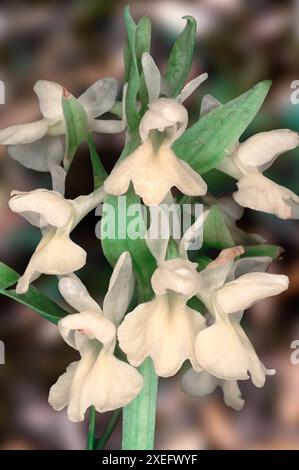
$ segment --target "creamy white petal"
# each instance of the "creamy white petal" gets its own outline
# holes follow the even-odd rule
[[[177,102],[183,103],[208,77],[208,73],[203,73],[192,80],[186,84],[182,90],[176,98]]]
[[[0,130],[0,145],[13,145],[26,144],[31,143],[41,138],[47,133],[48,129],[48,124],[44,119],[30,123],[12,126],[5,129]]]
[[[299,197],[288,189],[275,183],[259,173],[250,173],[245,176],[237,183],[238,191],[233,194],[233,196],[237,203],[241,205],[241,206],[274,214],[282,219],[299,218]]]
[[[55,384],[50,388],[48,402],[55,410],[59,411],[63,409],[68,405],[70,398],[70,393],[71,387],[79,362],[80,361],[70,363],[68,367],[66,368],[66,372],[60,376]]]
[[[164,143],[156,153],[149,142],[145,142],[135,151],[124,160],[117,164],[105,181],[104,186],[105,191],[109,194],[118,195],[124,194],[127,190],[131,180],[133,183],[135,191],[143,200],[146,205],[159,205],[173,186],[175,186],[185,194],[190,195],[201,195],[206,192],[207,186],[201,177],[187,164],[177,158],[170,147]]]
[[[221,197],[217,199],[217,205],[221,210],[225,216],[230,222],[239,220],[243,216],[244,210],[233,198],[232,195],[227,195]]]
[[[40,110],[43,116],[47,119],[54,120],[63,116],[61,101],[63,93],[63,87],[55,82],[44,80],[40,80],[35,83],[33,89],[39,100]]]
[[[82,404],[82,392],[84,388],[88,375],[91,371],[99,355],[101,348],[99,343],[93,344],[87,347],[78,364],[71,386],[69,393],[69,401],[67,411],[69,420],[75,422],[79,422],[83,421],[85,412],[89,405],[89,403]]]
[[[205,371],[197,372],[190,368],[182,377],[182,388],[184,392],[192,396],[203,397],[213,392],[218,387],[222,388],[225,404],[236,410],[239,410],[243,408],[244,404],[237,381],[222,380],[212,375]]]
[[[39,171],[50,171],[50,164],[56,162],[57,164],[61,163],[63,156],[63,147],[59,138],[46,136],[30,144],[16,145],[9,146],[7,150],[10,156],[27,168]]]
[[[145,241],[150,251],[156,260],[158,265],[165,261],[171,230],[170,226],[169,215],[168,211],[164,209],[165,198],[163,202],[160,207],[159,205],[150,207],[150,226],[148,230],[145,235]],[[166,197],[167,198],[170,193],[168,193]],[[168,209],[168,205],[166,202],[167,207]]]
[[[198,286],[197,273],[196,269],[198,264],[180,258],[165,261],[159,265],[159,266],[155,271],[151,279],[151,283],[155,294],[160,295],[166,294],[168,290],[181,294],[186,298],[190,298],[196,294]]]
[[[139,372],[131,366],[120,360],[110,353],[102,350],[92,368],[87,376],[83,386],[80,399],[81,416],[89,406],[93,404],[98,412],[104,412],[120,408],[126,405],[136,397],[142,388],[143,384],[143,379]]]
[[[211,393],[215,390],[218,385],[219,379],[216,377],[203,370],[203,371],[198,372],[191,368],[187,372],[183,374],[182,379],[182,388],[184,392],[192,396],[202,397],[207,395]]]
[[[236,321],[233,325],[231,322],[219,320],[211,326],[199,332],[196,339],[195,348],[197,361],[201,367],[211,374],[221,379],[228,380],[245,380],[249,378],[249,371],[253,382],[257,387],[263,387],[265,380],[265,373],[263,365],[261,364],[248,339],[249,345],[244,343],[243,337],[240,338],[239,330],[240,326]]]
[[[71,346],[76,348],[76,342],[74,338],[74,333],[78,331],[82,332],[91,340],[95,339],[104,345],[108,345],[114,341],[116,336],[116,329],[114,324],[109,319],[105,317],[98,311],[85,311],[79,313],[68,315],[59,321],[58,326],[59,331],[64,340]]]
[[[127,355],[129,361],[132,365],[137,366],[141,364],[148,355],[152,358],[156,372],[160,376],[167,377],[175,374],[179,369],[185,360],[189,359],[194,366],[197,366],[194,353],[194,343],[197,332],[204,327],[205,322],[202,316],[197,312],[189,308],[185,304],[185,300],[181,297],[166,294],[158,297],[147,303],[141,304],[135,309],[127,315],[118,330],[118,336],[121,348]]]
[[[62,277],[59,281],[58,286],[61,294],[67,303],[79,312],[84,311],[90,311],[101,312],[101,308],[90,295],[81,280],[74,274],[70,274],[69,276]]]
[[[259,168],[262,167],[263,171],[270,166],[276,159],[279,156],[283,153],[296,147],[299,145],[299,133],[286,129],[279,129],[266,132],[258,133],[254,135],[239,145],[232,157],[234,159],[242,166],[250,166]]]
[[[144,75],[146,86],[148,91],[149,103],[151,103],[155,101],[159,98],[161,86],[161,75],[159,70],[153,59],[150,54],[146,52],[142,56],[142,67]]]
[[[158,130],[159,132],[168,131],[168,142],[172,143],[180,137],[186,129],[188,121],[188,114],[186,108],[174,99],[166,98],[161,98],[156,101],[152,102],[140,122],[139,131],[142,142],[144,142],[148,137],[151,130]]]
[[[283,275],[273,274],[267,273],[256,272],[244,274],[234,281],[227,283],[215,293],[215,301],[224,313],[233,313],[247,309],[255,303],[263,299],[279,294],[288,288],[289,281],[287,276]]]
[[[132,261],[129,252],[124,252],[119,258],[116,264],[110,279],[108,291],[104,299],[103,308],[103,314],[107,317],[116,325],[120,324],[126,312],[132,298],[135,283],[134,280],[132,268]]]
[[[200,117],[202,117],[218,107],[221,106],[221,103],[215,98],[211,95],[205,95],[202,100],[201,104],[200,113]]]
[[[77,198],[71,201],[73,212],[73,224],[72,228],[74,228],[90,211],[94,209],[104,200],[106,194],[102,186],[93,192],[87,195],[78,196]]]
[[[17,289],[18,293],[24,293],[28,290],[30,282],[38,278],[40,274],[64,275],[76,271],[84,266],[86,262],[86,252],[78,245],[71,241],[67,235],[61,234],[49,236],[46,240],[42,239],[32,256],[23,275],[18,282]]]
[[[180,254],[182,258],[188,259],[188,254],[187,252],[190,247],[196,239],[200,238],[201,242],[203,239],[203,225],[205,221],[208,216],[208,211],[204,211],[184,234],[180,242],[179,249]]]
[[[12,197],[9,202],[9,206],[12,211],[22,214],[22,213],[31,212],[39,214],[51,225],[57,227],[61,227],[68,222],[72,214],[72,205],[66,200],[59,193],[43,189],[38,189],[28,192],[12,191]]]
[[[65,191],[65,182],[67,173],[66,172],[62,167],[54,162],[49,164],[49,168],[51,176],[52,182],[52,187],[53,191],[59,192],[60,194],[64,195]]]
[[[236,164],[234,159],[229,156],[225,156],[216,166],[215,168],[232,177],[233,178],[238,179],[242,178],[244,173],[237,164]]]
[[[117,93],[117,81],[113,78],[106,78],[99,80],[92,84],[78,99],[81,104],[85,110],[89,118],[95,118],[109,111],[112,107],[114,105]]]
[[[266,272],[273,260],[271,257],[265,257],[254,257],[242,258],[235,260],[231,270],[227,278],[227,282],[233,281],[235,279],[245,274],[255,272]]]
[[[209,263],[207,267],[198,274],[198,292],[197,296],[202,300],[211,311],[213,314],[213,304],[212,304],[214,292],[218,289],[223,286],[234,266],[234,260],[236,256],[242,255],[244,251],[243,247],[238,246],[222,250],[216,259]]]
[[[237,411],[241,410],[243,407],[245,402],[242,398],[242,395],[237,381],[222,381],[221,383],[221,387],[223,391],[224,399],[225,404],[230,407]]]
[[[119,133],[124,131],[126,127],[126,125],[124,121],[120,120],[108,120],[90,119],[89,122],[89,129],[94,132],[110,134]]]

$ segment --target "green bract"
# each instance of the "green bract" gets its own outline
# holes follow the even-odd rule
[[[199,121],[186,131],[178,141],[176,141],[173,147],[176,154],[192,166],[198,173],[203,174],[215,167],[237,143],[242,134],[251,122],[260,108],[271,86],[271,81],[263,81],[239,97],[226,104],[220,106],[199,119]]]
[[[11,287],[15,285],[20,276],[18,273],[8,266],[1,262],[0,263],[0,293],[21,303],[30,308],[49,321],[55,324],[68,313],[42,293],[37,290],[36,288],[31,286],[26,294],[17,294]]]

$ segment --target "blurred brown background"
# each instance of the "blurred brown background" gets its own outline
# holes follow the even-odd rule
[[[241,384],[246,404],[241,412],[232,411],[223,404],[220,392],[204,399],[192,399],[180,392],[180,376],[160,381],[157,417],[156,447],[166,449],[285,449],[299,449],[299,367],[290,363],[290,341],[299,338],[298,298],[299,286],[299,222],[282,220],[247,210],[241,226],[266,237],[269,241],[283,246],[286,250],[283,260],[275,264],[273,271],[286,273],[290,278],[290,289],[286,294],[259,304],[245,314],[244,323],[249,336],[266,366],[277,368],[277,375],[269,378],[265,387],[259,391],[248,381]],[[299,79],[299,1],[227,0],[178,1],[131,1],[131,11],[136,20],[145,13],[153,19],[153,41],[152,52],[162,71],[174,39],[185,24],[181,17],[188,14],[195,16],[198,22],[198,41],[191,78],[202,72],[209,72],[209,79],[192,100],[192,119],[198,116],[201,97],[208,92],[225,102],[239,95],[260,80],[272,78],[273,87],[262,110],[245,135],[275,128],[287,127],[299,130],[299,106],[290,103],[290,82]],[[31,89],[37,79],[47,79],[59,82],[78,95],[97,79],[113,75],[121,80],[123,71],[122,54],[124,31],[122,13],[125,2],[93,0],[69,1],[10,1],[0,2],[0,79],[6,83],[6,104],[0,106],[0,128],[13,124],[34,120],[38,115],[37,100]],[[65,412],[55,412],[47,404],[48,389],[76,355],[60,338],[55,327],[24,307],[0,296],[1,307],[0,338],[6,344],[6,364],[0,366],[0,449],[77,449],[85,447],[86,424],[73,424],[67,421]],[[8,157],[4,148],[0,147],[0,259],[22,273],[40,234],[7,208],[9,192],[13,189],[27,190],[38,187],[49,187],[49,175],[26,170]],[[107,286],[110,270],[101,253],[100,246],[94,235],[95,216],[91,215],[74,231],[74,238],[88,250],[88,265],[79,273],[93,295],[100,301]],[[83,148],[78,153],[67,180],[67,196],[74,197],[93,189],[87,151]],[[299,150],[278,159],[270,172],[271,177],[299,194]],[[123,143],[122,136],[97,136],[97,144],[107,169],[111,169],[120,152]],[[212,171],[206,178],[215,194],[234,189],[233,181]],[[37,282],[38,286],[56,301],[61,301],[56,288],[56,279],[44,276]],[[120,425],[107,446],[112,449],[120,448]],[[98,431],[102,430],[108,415],[98,415]]]

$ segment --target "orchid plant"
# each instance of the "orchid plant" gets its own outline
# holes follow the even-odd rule
[[[256,134],[240,144],[239,139],[260,108],[270,87],[270,81],[263,81],[233,101],[222,104],[210,95],[203,96],[199,119],[188,127],[188,111],[183,102],[208,78],[205,72],[186,84],[191,65],[196,35],[196,23],[193,17],[186,17],[186,26],[173,45],[164,75],[160,72],[150,53],[151,25],[149,18],[143,16],[136,25],[127,7],[124,14],[127,31],[124,84],[120,90],[114,78],[100,79],[77,99],[60,84],[39,80],[33,88],[39,99],[42,118],[36,122],[14,126],[0,131],[0,143],[7,146],[8,154],[27,168],[51,173],[52,190],[36,189],[28,192],[12,191],[9,207],[41,230],[41,238],[22,277],[5,264],[0,263],[0,293],[28,306],[46,319],[56,324],[62,339],[79,353],[79,360],[69,365],[49,391],[49,404],[57,411],[66,407],[70,421],[83,421],[89,408],[88,449],[104,448],[122,409],[123,421],[122,449],[152,449],[154,445],[155,417],[158,377],[170,377],[182,370],[182,389],[188,394],[199,397],[212,393],[216,387],[222,388],[225,404],[238,411],[245,405],[239,386],[241,381],[251,379],[255,386],[262,387],[267,377],[276,373],[262,363],[241,324],[244,311],[262,299],[282,293],[288,286],[288,276],[267,272],[271,262],[280,256],[282,248],[268,244],[260,235],[247,234],[236,225],[246,208],[267,212],[283,219],[299,217],[299,196],[262,175],[280,154],[299,145],[298,133],[287,128]],[[100,204],[112,206],[117,216],[119,197],[126,195],[127,204],[139,204],[145,211],[175,202],[181,207],[186,199],[193,205],[202,203],[203,213],[200,218],[193,216],[192,226],[178,240],[173,236],[170,218],[166,237],[160,229],[156,238],[150,237],[153,220],[147,225],[141,211],[138,221],[142,231],[140,237],[102,237],[102,249],[113,270],[108,290],[101,307],[89,294],[76,272],[86,264],[86,251],[71,240],[71,232],[86,215]],[[94,192],[71,200],[64,197],[66,176],[78,147],[84,141],[88,143],[94,179]],[[93,132],[124,133],[124,149],[111,173],[107,176],[93,140]],[[237,192],[217,198],[210,193],[204,178],[205,172],[215,168],[237,179]],[[66,311],[30,284],[43,274],[56,276],[61,296],[76,312]],[[98,438],[95,423],[95,413],[113,411],[106,430]],[[202,245],[194,251],[192,243],[202,231]],[[116,119],[96,119],[108,112]],[[210,247],[219,254],[212,260]],[[130,224],[132,216],[127,212],[126,225]],[[114,221],[106,217],[106,225]]]

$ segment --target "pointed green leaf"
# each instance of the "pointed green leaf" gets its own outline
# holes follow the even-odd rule
[[[225,220],[220,210],[217,206],[213,206],[210,210],[207,218],[204,224],[203,229],[203,239],[204,245],[215,248],[221,249],[231,247],[235,245],[235,244],[228,228],[225,222]]]
[[[191,165],[194,170],[201,174],[205,173],[215,167],[232,147],[236,145],[241,135],[253,119],[260,108],[268,92],[271,85],[271,81],[263,81],[258,84],[248,91],[237,98],[224,105],[220,106],[204,116],[195,124],[183,134],[183,135],[174,145],[174,150],[177,156],[184,160]]]
[[[107,176],[107,173],[103,166],[99,156],[95,145],[93,140],[92,135],[89,135],[88,140],[89,149],[90,153],[90,157],[93,171],[94,189],[95,190],[101,187],[103,184]]]
[[[0,262],[0,294],[7,296],[28,307],[36,312],[44,318],[56,325],[60,319],[69,314],[59,306],[42,293],[38,291],[35,287],[31,286],[26,294],[17,294],[14,289],[8,289],[15,284],[20,277],[18,273],[4,263]]]
[[[143,53],[150,52],[151,38],[151,22],[148,16],[143,16],[139,21],[136,28],[135,44],[135,48],[137,63],[138,67],[141,72],[142,66],[141,61]]]
[[[242,256],[243,258],[246,257],[270,257],[273,259],[279,259],[285,250],[281,247],[276,245],[253,245],[249,246],[244,246],[245,252]]]
[[[126,68],[129,66],[128,81],[128,86],[126,96],[126,101],[125,105],[128,128],[131,134],[137,128],[139,124],[140,118],[139,114],[137,110],[137,105],[136,101],[140,83],[140,78],[138,68],[135,45],[136,37],[136,25],[131,16],[129,8],[127,5],[124,12],[124,18],[126,26],[128,38],[127,49],[125,49],[125,62],[127,63]]]
[[[187,23],[183,31],[176,40],[170,54],[167,67],[166,78],[170,86],[171,92],[171,96],[176,97],[179,93],[184,85],[189,73],[191,67],[196,37],[196,20],[191,16],[185,16]]]
[[[65,89],[62,99],[62,106],[65,123],[66,131],[66,145],[64,159],[64,166],[66,170],[68,170],[72,162],[75,153],[78,147],[83,141],[87,139],[88,135],[88,119],[86,113],[84,109],[78,100],[68,92]]]

